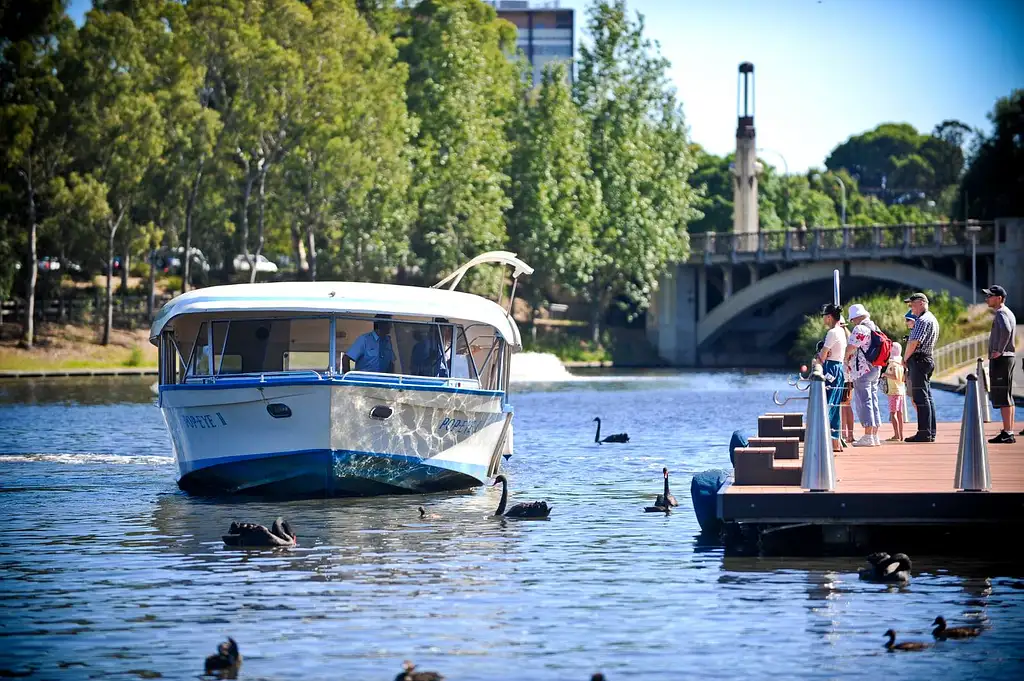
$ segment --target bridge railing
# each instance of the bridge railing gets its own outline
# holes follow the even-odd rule
[[[975,363],[980,357],[987,367],[989,359],[988,346],[990,335],[989,331],[969,337],[952,342],[936,348],[933,353],[935,367],[933,375],[937,377],[943,377],[956,370]],[[1015,342],[1017,347],[1021,347],[1024,342],[1024,334],[1018,334]]]
[[[995,243],[994,222],[971,221],[922,225],[914,224],[834,227],[764,231],[754,234],[718,233],[710,232],[691,235],[691,261],[749,260],[755,258],[808,260],[854,254],[863,257],[930,255],[948,254],[952,252],[969,252],[972,233],[978,247],[991,248]]]

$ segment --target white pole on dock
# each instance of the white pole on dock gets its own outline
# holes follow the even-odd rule
[[[979,397],[982,419],[984,423],[991,423],[991,416],[989,407],[988,384],[988,379],[984,368],[983,359],[979,358],[977,361],[977,370]]]
[[[988,461],[988,455],[982,419],[977,375],[971,374],[967,378],[968,383],[961,427],[954,484],[955,489],[966,491],[988,491],[991,487],[991,479]]]
[[[834,297],[834,305],[840,306],[840,273],[838,269],[835,269],[833,273]]]
[[[835,491],[835,469],[831,435],[827,418],[827,409],[824,378],[820,368],[816,368],[810,379],[802,471],[801,487],[810,491]]]

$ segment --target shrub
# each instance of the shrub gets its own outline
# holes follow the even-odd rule
[[[144,360],[142,351],[137,345],[132,347],[130,354],[127,360],[124,362],[125,366],[132,367],[136,367],[141,366]]]

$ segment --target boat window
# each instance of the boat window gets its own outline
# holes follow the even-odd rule
[[[325,318],[303,319],[258,319],[222,320],[212,323],[212,334],[206,321],[202,324],[197,335],[194,357],[190,364],[189,376],[204,376],[277,372],[303,369],[325,371],[329,368],[329,346],[330,320]]]
[[[209,375],[211,365],[210,360],[208,334],[208,322],[202,322],[199,327],[193,341],[186,374],[189,377],[196,376]]]
[[[478,375],[473,352],[473,348],[466,339],[466,335],[464,330],[460,326],[457,330],[457,341],[455,347],[455,352],[452,364],[452,378],[459,378],[476,379]]]

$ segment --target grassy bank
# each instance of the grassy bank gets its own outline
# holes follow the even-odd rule
[[[99,343],[100,334],[95,328],[71,325],[43,324],[37,328],[36,344],[31,350],[19,347],[20,325],[6,324],[0,327],[0,370],[102,369],[128,367],[157,367],[158,350],[148,342],[148,328],[132,331],[112,329],[111,342],[107,347]]]

